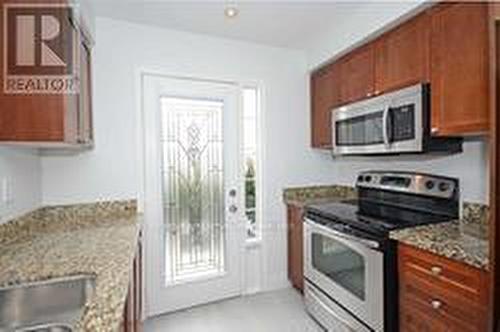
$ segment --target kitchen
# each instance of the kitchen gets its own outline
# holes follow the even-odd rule
[[[496,146],[495,16],[500,12],[495,4],[374,3],[164,3],[82,1],[73,19],[78,43],[80,91],[65,99],[59,94],[4,92],[0,101],[1,179],[1,222],[0,283],[3,288],[0,319],[0,330],[37,330],[30,317],[12,316],[14,304],[21,309],[31,303],[15,303],[30,283],[61,281],[84,289],[76,300],[75,318],[64,326],[88,331],[143,330],[197,331],[202,326],[214,331],[241,329],[251,331],[304,331],[321,326],[328,330],[490,331],[498,314],[495,259],[497,230],[495,226]],[[369,231],[370,240],[391,248],[392,264],[367,264],[366,281],[373,286],[380,277],[387,283],[355,299],[341,284],[331,292],[321,288],[321,272],[314,268],[315,254],[307,244],[315,235],[314,221],[324,214],[324,204],[336,206],[328,218],[354,221],[350,209],[368,210],[371,224],[379,223],[373,201],[394,209],[383,219],[391,221],[402,211],[412,216],[396,220],[416,223],[396,231],[394,225],[379,232]],[[199,167],[211,186],[198,193]],[[196,135],[204,120],[214,124],[206,134]],[[360,112],[368,113],[359,126],[348,124]],[[335,241],[325,241],[323,252],[336,253]],[[211,226],[222,216],[226,223],[225,233]],[[182,187],[175,174],[183,172],[191,179]],[[209,153],[194,163],[202,142]],[[54,311],[60,303],[51,293],[58,283],[41,302],[53,299]],[[437,216],[435,224],[415,227],[421,215],[425,225]],[[391,314],[379,313],[391,299]],[[19,1],[1,1],[15,9]],[[179,224],[188,214],[190,225]],[[188,109],[194,116],[181,120]],[[199,227],[192,225],[204,213]],[[57,56],[59,48],[47,43]],[[206,204],[200,211],[197,200]],[[409,148],[399,142],[411,141]]]

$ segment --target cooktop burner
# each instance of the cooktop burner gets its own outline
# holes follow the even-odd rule
[[[351,225],[368,231],[377,232],[388,232],[393,230],[422,225],[448,221],[451,219],[450,216],[435,214],[398,207],[385,204],[378,202],[372,202],[365,200],[361,202],[357,200],[350,200],[341,202],[317,204],[307,206],[308,212],[333,221]]]

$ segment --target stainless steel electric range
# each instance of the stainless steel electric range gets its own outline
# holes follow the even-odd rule
[[[356,186],[359,199],[340,202],[307,206],[304,223],[304,246],[305,300],[308,311],[319,323],[329,331],[397,331],[398,327],[397,263],[395,242],[389,239],[390,231],[415,226],[448,221],[458,218],[459,204],[459,181],[453,178],[417,173],[371,171],[362,173],[357,177]]]

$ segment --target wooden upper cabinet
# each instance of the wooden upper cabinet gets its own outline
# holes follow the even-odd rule
[[[350,102],[372,96],[374,92],[374,76],[375,48],[373,43],[365,45],[341,58],[339,62],[340,76],[342,79],[340,87],[340,95],[341,103]]]
[[[385,34],[375,42],[375,94],[407,86],[421,82],[427,82],[431,79],[429,78],[430,52],[430,18],[427,13],[423,13],[391,31]]]
[[[340,84],[339,71],[337,65],[333,64],[316,72],[311,75],[311,124],[312,128],[311,132],[312,136],[311,139],[312,147],[317,148],[331,148],[332,144],[331,129],[331,109],[340,103]]]
[[[431,89],[432,131],[434,135],[451,135],[474,134],[488,131],[489,115],[489,74],[488,41],[488,12],[487,3],[465,3],[441,4],[431,9],[432,17],[431,46]]]
[[[17,49],[15,43],[13,23],[9,25],[8,36],[8,49],[6,53],[0,51],[0,71],[6,71],[11,75],[24,75],[22,81],[13,79],[8,82],[24,82],[25,86],[47,86],[44,82],[50,82],[49,86],[57,86],[62,82],[64,86],[74,86],[73,93],[66,91],[60,93],[54,90],[25,91],[7,92],[4,77],[0,81],[0,143],[19,143],[36,147],[81,147],[92,146],[91,86],[90,47],[91,43],[84,35],[83,31],[74,18],[74,11],[61,6],[58,12],[50,13],[58,18],[62,28],[60,34],[50,45],[54,48],[53,53],[65,64],[57,67],[45,65],[36,57],[33,63],[26,66],[16,65],[17,56],[13,50]],[[0,34],[4,36],[4,13],[5,7],[0,7]],[[59,68],[72,68],[70,72],[58,72]],[[9,60],[4,61],[4,54],[9,54]],[[36,42],[35,49],[40,47]],[[13,18],[8,22],[16,22]],[[71,75],[75,80],[68,79]],[[9,68],[4,68],[10,62]],[[33,82],[31,85],[25,82]],[[44,79],[41,75],[46,75]]]
[[[374,41],[359,47],[345,55],[333,63],[316,71],[311,78],[312,146],[318,148],[329,148],[331,144],[331,131],[330,110],[336,106],[368,98],[379,94],[420,83],[430,83],[431,97],[431,120],[432,136],[461,136],[487,133],[489,126],[489,51],[488,4],[484,2],[469,2],[467,3],[440,3],[385,33]]]

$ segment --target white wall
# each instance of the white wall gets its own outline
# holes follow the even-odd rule
[[[36,151],[24,148],[20,149],[1,147],[0,150],[0,224],[39,207],[41,203],[41,167],[40,158]],[[3,185],[4,179],[7,179],[10,188],[11,198],[8,203],[3,201]]]
[[[462,201],[488,203],[488,172],[489,168],[488,149],[488,144],[483,140],[476,139],[472,140],[469,139],[464,145],[464,153],[447,156],[419,156],[369,157],[343,157],[335,159],[332,163],[332,170],[335,174],[333,181],[338,184],[351,185],[353,184],[359,172],[365,170],[391,170],[412,171],[436,174],[446,176],[457,177],[460,181]]]

